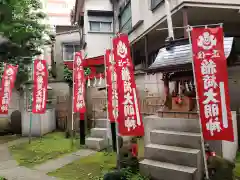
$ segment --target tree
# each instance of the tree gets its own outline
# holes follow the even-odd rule
[[[41,54],[40,48],[47,43],[51,43],[49,36],[48,26],[44,24],[44,20],[46,16],[41,10],[41,4],[39,0],[0,0],[0,31],[4,41],[0,42],[0,63],[6,63],[16,64],[19,66],[19,70],[16,81],[18,85],[27,80],[28,80],[29,70],[28,71],[29,66],[32,62],[32,58],[37,55]]]
[[[73,84],[72,77],[72,70],[69,70],[68,66],[66,64],[64,67],[64,79],[68,84],[71,88],[72,86],[72,82]]]
[[[67,65],[65,65],[64,68],[64,78],[65,82],[67,82],[69,86],[69,94],[68,105],[69,109],[68,110],[68,114],[66,132],[66,137],[69,137],[70,136],[72,121],[71,123],[72,117],[71,119],[72,113],[72,100],[73,92],[71,91],[73,91],[72,87],[73,89],[73,84],[72,73],[73,71],[69,69]],[[85,70],[85,74],[86,76],[89,70],[88,69],[90,68],[86,68]]]

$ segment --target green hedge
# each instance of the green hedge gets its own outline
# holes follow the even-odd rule
[[[217,156],[216,157],[212,157],[210,160],[210,166],[209,164],[208,168],[213,168],[217,171],[211,179],[212,180],[235,180],[233,170],[235,166],[234,164],[229,161]]]

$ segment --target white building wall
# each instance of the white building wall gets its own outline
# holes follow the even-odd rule
[[[131,3],[132,7],[131,5],[132,13],[132,26],[136,25],[138,22],[139,21],[143,19],[143,15],[141,11],[140,11],[142,0],[136,0],[132,1],[134,0],[131,1],[132,5]]]
[[[106,50],[111,48],[111,35],[105,34],[91,34],[89,33],[86,37],[87,46],[86,48],[87,58],[90,58],[104,55]]]
[[[128,35],[130,43],[134,43],[138,41],[143,35],[152,29],[155,28],[164,20],[166,12],[165,9],[165,2],[161,3],[157,8],[152,11],[151,8],[151,0],[131,0],[132,25],[132,27],[136,25],[139,21],[143,20],[142,24],[132,32]],[[147,90],[150,94],[158,94],[164,98],[164,85],[161,79],[162,73],[158,73],[154,75],[139,75],[135,76],[137,86],[140,92],[143,92]],[[216,1],[212,0],[189,0],[191,1],[185,0],[170,0],[170,9],[173,10],[180,6],[183,2],[188,2],[188,4],[193,3],[198,6],[202,5],[207,6],[206,3],[208,3],[209,7],[214,5],[219,8],[224,7],[223,4],[226,4],[225,8],[235,8],[238,3],[240,6],[240,0],[227,1],[229,0],[219,0],[217,3],[222,5],[217,6]],[[151,41],[148,47],[149,53],[159,48],[159,41]],[[174,82],[170,82],[169,86],[170,90],[170,93],[174,90]],[[116,29],[118,32],[119,26],[118,18],[115,15],[116,25]],[[118,0],[118,5],[119,7],[127,0]],[[118,16],[119,11],[118,6],[115,10]],[[140,93],[143,94],[145,93]]]
[[[67,33],[61,33],[56,35],[56,40],[54,50],[54,59],[56,63],[56,68],[58,69],[57,76],[57,80],[63,80],[64,78],[64,70],[63,53],[63,44],[79,44],[80,38],[80,36],[78,30]]]
[[[225,5],[232,6],[236,6],[237,4],[240,5],[240,1],[238,0],[230,0],[232,1],[226,0],[217,0],[219,1],[211,0],[178,0],[180,4],[182,2],[186,2],[201,3],[199,4],[204,3],[208,3],[208,4],[212,6],[211,4],[215,4],[214,3],[216,4],[217,1],[218,4],[222,4],[218,6],[223,7],[223,3]]]
[[[131,0],[132,20],[132,26],[134,26],[139,20],[143,20],[143,24],[130,34],[129,35],[129,40],[130,42],[137,41],[137,38],[150,29],[156,27],[163,18],[165,18],[165,6],[164,2],[158,7],[153,11],[151,9],[151,0]],[[221,0],[217,1],[211,0],[170,0],[170,7],[172,10],[179,6],[180,5],[185,2],[187,2],[186,6],[187,5],[197,6],[201,6],[201,4],[205,6],[213,7],[214,6],[218,8],[236,8],[237,5],[240,6],[240,1],[238,0],[230,0],[232,1],[226,0]],[[227,6],[223,6],[223,4],[225,5]],[[195,3],[200,3],[198,4]]]
[[[165,16],[165,7],[163,2],[158,8],[153,11],[151,9],[150,0],[139,0],[142,2],[140,3],[139,4],[138,0],[131,0],[131,7],[133,20],[132,23],[133,23],[132,26],[134,26],[139,20],[143,20],[143,24],[140,26],[134,31],[129,35],[129,41],[131,42],[133,41],[151,27],[155,24]],[[178,3],[179,5],[179,0],[171,0],[171,8],[176,7]],[[142,13],[137,13],[140,12]]]
[[[162,73],[158,73],[154,74],[143,74],[135,75],[135,80],[137,88],[140,98],[144,98],[146,96],[159,96],[161,100],[165,100],[165,93],[164,86],[164,82],[162,79]],[[169,82],[169,90],[170,94],[172,93],[175,87],[175,82]]]
[[[112,9],[112,5],[110,1],[111,0],[85,0],[85,11],[86,9],[91,10],[98,10],[107,11],[111,11]]]
[[[71,15],[71,10],[73,9],[75,4],[75,0],[41,0],[42,4],[43,12],[46,13],[47,16],[43,23],[46,24],[48,24],[50,27],[52,32],[55,33],[55,26],[70,26],[71,24],[71,18],[70,13]],[[42,47],[42,53],[40,56],[41,59],[43,59],[47,60],[48,65],[51,66],[51,46],[47,45],[47,46]]]
[[[75,0],[42,0],[43,8],[44,12],[47,14],[47,18],[46,23],[52,26],[61,25],[63,26],[67,26],[71,25],[70,13],[73,8],[75,4]]]
[[[87,44],[87,46],[85,50],[87,54],[87,58],[90,58],[104,55],[105,54],[105,50],[111,48],[111,41],[112,33],[98,32],[90,32],[89,17],[87,13],[88,10],[110,11],[112,11],[112,5],[110,2],[110,0],[87,0],[85,1],[84,10],[84,24],[85,40]]]

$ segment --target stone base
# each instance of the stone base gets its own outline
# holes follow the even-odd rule
[[[197,112],[191,112],[193,111],[185,112],[177,111],[173,111],[169,110],[171,111],[158,111],[158,115],[159,117],[168,118],[182,118],[193,119],[197,119],[199,117]]]
[[[107,143],[105,139],[101,138],[90,137],[86,138],[86,146],[90,149],[91,149],[95,150],[100,151],[106,148],[107,147]]]

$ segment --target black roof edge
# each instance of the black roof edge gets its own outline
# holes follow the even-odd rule
[[[184,64],[181,64],[169,66],[162,67],[150,69],[149,68],[144,71],[149,74],[154,74],[159,72],[163,73],[166,72],[164,73],[171,72],[176,72],[184,70],[182,69],[188,70],[192,70],[192,63],[188,63]]]
[[[114,16],[114,12],[112,11],[108,11],[94,10],[88,10],[87,12],[88,16],[104,16],[113,17]]]

